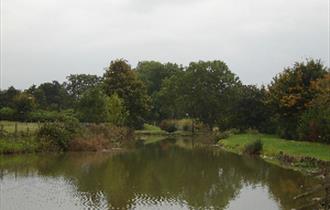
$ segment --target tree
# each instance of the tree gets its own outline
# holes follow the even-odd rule
[[[127,124],[132,127],[139,128],[143,127],[144,118],[147,114],[149,110],[150,99],[147,93],[146,88],[142,81],[137,77],[136,72],[132,71],[130,66],[126,60],[118,60],[112,61],[109,67],[106,71],[104,75],[104,81],[103,85],[105,93],[110,96],[116,93],[118,96],[124,100],[124,104],[129,114],[127,118]]]
[[[230,102],[234,88],[241,84],[240,83],[239,79],[235,74],[230,71],[228,67],[224,62],[215,60],[217,61],[206,61],[192,62],[188,67],[182,81],[180,93],[182,97],[183,105],[185,112],[189,114],[190,117],[198,119],[211,128],[216,124],[221,127],[226,127],[228,123],[228,114],[230,106]]]
[[[181,95],[183,80],[185,72],[183,71],[182,71],[177,73],[171,77],[164,80],[161,87],[160,91],[159,91],[155,94],[153,98],[155,106],[157,108],[156,112],[158,121],[161,121],[165,119],[177,119],[186,117],[186,113],[183,107],[184,102],[182,99]]]
[[[127,118],[129,115],[129,114],[124,105],[124,102],[116,93],[107,98],[107,106],[109,115],[108,118],[108,122],[109,122],[116,125],[125,125],[126,123]]]
[[[317,141],[330,144],[330,73],[327,73],[324,77],[312,82],[311,84],[311,88],[315,95],[315,98],[311,102],[308,108],[302,115],[299,120],[298,127],[298,134],[300,139],[302,140]]]
[[[49,82],[43,83],[36,88],[35,86],[30,87],[27,91],[28,93],[32,94],[35,98],[39,108],[47,110],[55,110],[59,111],[63,109],[67,108],[71,106],[72,102],[69,95],[67,91],[64,87],[64,85],[56,81],[52,81],[54,82]]]
[[[234,127],[243,130],[250,128],[259,129],[257,130],[267,131],[268,125],[270,118],[270,111],[269,107],[266,103],[267,97],[267,93],[264,87],[259,88],[253,85],[243,85],[237,89],[237,93],[235,94],[236,98],[232,103],[232,118],[231,127]]]
[[[160,90],[161,86],[165,80],[178,73],[182,71],[182,67],[174,63],[169,63],[163,64],[159,62],[153,61],[143,61],[139,62],[135,70],[136,70],[138,76],[145,84],[147,88],[148,93],[151,97],[152,101],[151,109],[147,117],[151,121],[157,121],[159,122],[164,119],[161,112],[160,108],[161,104],[158,100],[159,99],[157,94]]]
[[[94,88],[86,91],[84,93],[81,97],[77,105],[77,114],[80,121],[87,122],[94,122],[96,123],[107,122],[109,118],[109,113],[107,97],[102,91],[102,90],[98,88]]]
[[[100,83],[101,82],[101,78],[96,75],[84,74],[72,74],[67,77],[68,82],[65,83],[65,87],[68,92],[70,96],[74,98],[74,100],[79,100],[79,99],[85,91],[91,88],[97,87]]]
[[[14,105],[16,110],[17,116],[19,120],[24,120],[27,118],[27,114],[35,109],[36,106],[34,97],[33,96],[23,92],[15,96],[13,100],[14,100]]]
[[[149,96],[150,95],[154,94],[154,93],[159,91],[163,80],[170,77],[181,70],[181,69],[177,64],[169,63],[163,64],[159,62],[153,61],[141,61],[143,62],[139,62],[135,70],[137,71],[138,76],[146,85]]]
[[[326,74],[327,70],[320,60],[307,60],[307,62],[296,62],[293,67],[286,68],[283,72],[276,76],[268,87],[269,91],[269,102],[279,117],[280,133],[282,137],[294,139],[298,137],[297,130],[298,121],[303,112],[307,110],[310,105],[311,101],[315,98],[316,94],[311,87],[314,81],[321,78]]]
[[[16,95],[17,95],[22,91],[20,91],[16,89],[12,86],[7,89],[8,90],[0,91],[0,107],[9,107],[13,108],[14,106],[14,101],[13,101]]]

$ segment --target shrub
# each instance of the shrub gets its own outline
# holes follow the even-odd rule
[[[244,148],[243,153],[250,155],[259,155],[261,152],[263,148],[263,144],[260,139],[256,140],[251,143],[245,145]]]
[[[60,121],[64,121],[65,118],[74,116],[74,114],[73,110],[70,109],[59,112],[55,111],[38,110],[29,113],[27,117],[28,121],[37,122],[51,122]]]
[[[4,107],[0,109],[0,119],[3,120],[14,120],[14,119],[16,112],[15,110],[9,107]]]
[[[175,122],[175,120],[164,120],[160,123],[159,127],[163,130],[170,133],[175,132],[177,129]]]
[[[300,140],[316,141],[330,144],[330,108],[328,107],[314,107],[304,112],[300,119],[299,125],[297,130]]]
[[[110,149],[114,147],[117,147],[128,144],[133,142],[134,137],[134,133],[132,130],[125,127],[120,127],[110,124],[103,123],[101,124],[96,124],[87,124],[82,135],[77,135],[73,140],[69,142],[69,150],[78,151],[97,151],[105,149]]]
[[[28,120],[34,122],[53,122],[57,120],[58,118],[59,113],[55,111],[50,111],[39,110],[31,112],[30,112],[27,117],[28,117]]]
[[[44,149],[51,150],[60,150],[64,151],[68,149],[70,140],[78,133],[80,126],[79,127],[79,122],[76,118],[70,117],[65,117],[62,122],[56,121],[58,122],[50,123],[44,123],[37,133],[37,137],[38,136],[42,146]]]
[[[177,120],[176,123],[177,126],[176,126],[178,130],[191,131],[192,129],[192,120],[190,119],[180,119],[182,120]]]

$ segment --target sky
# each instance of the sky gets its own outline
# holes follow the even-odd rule
[[[329,0],[187,0],[45,0],[1,0],[1,82],[0,87],[4,89],[12,85],[22,90],[32,85],[54,80],[64,81],[67,75],[81,73],[102,75],[106,66],[115,58],[125,58],[134,68],[139,60],[156,60],[162,62],[173,62],[187,66],[191,61],[206,60],[222,60],[246,84],[268,84],[274,76],[296,61],[303,61],[308,58],[321,59],[325,65],[329,67],[329,49],[330,11]]]

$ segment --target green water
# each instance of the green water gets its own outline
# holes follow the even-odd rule
[[[294,196],[302,192],[316,181],[299,173],[274,166],[261,160],[239,156],[210,147],[199,146],[190,140],[176,140],[172,139],[146,145],[141,144],[135,149],[120,154],[100,153],[79,153],[26,155],[8,156],[0,157],[0,210],[18,209],[37,210],[65,209],[69,210],[82,209],[233,209],[256,210],[289,209],[298,207],[307,201],[302,200],[298,201],[293,200]]]

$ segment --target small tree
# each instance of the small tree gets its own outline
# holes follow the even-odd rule
[[[146,88],[143,82],[137,77],[136,72],[133,71],[127,61],[121,59],[119,60],[112,61],[109,67],[106,71],[104,75],[103,82],[103,86],[105,93],[109,96],[113,95],[115,92],[119,97],[123,99],[125,106],[129,112],[129,116],[127,118],[127,124],[132,127],[137,128],[143,128],[144,118],[147,114],[149,110],[150,98],[147,94]]]
[[[26,93],[20,93],[14,97],[14,105],[16,110],[17,116],[19,120],[24,120],[27,118],[27,114],[33,110],[34,110],[36,106],[34,97]]]
[[[109,114],[108,115],[108,122],[112,123],[116,125],[125,125],[127,122],[127,118],[129,114],[125,107],[123,99],[121,99],[116,93],[107,98],[107,106]]]
[[[94,122],[96,123],[107,122],[109,118],[109,113],[107,97],[100,89],[96,88],[92,89],[90,89],[85,92],[82,96],[78,103],[77,107],[77,111],[78,117],[81,121],[86,122]]]

